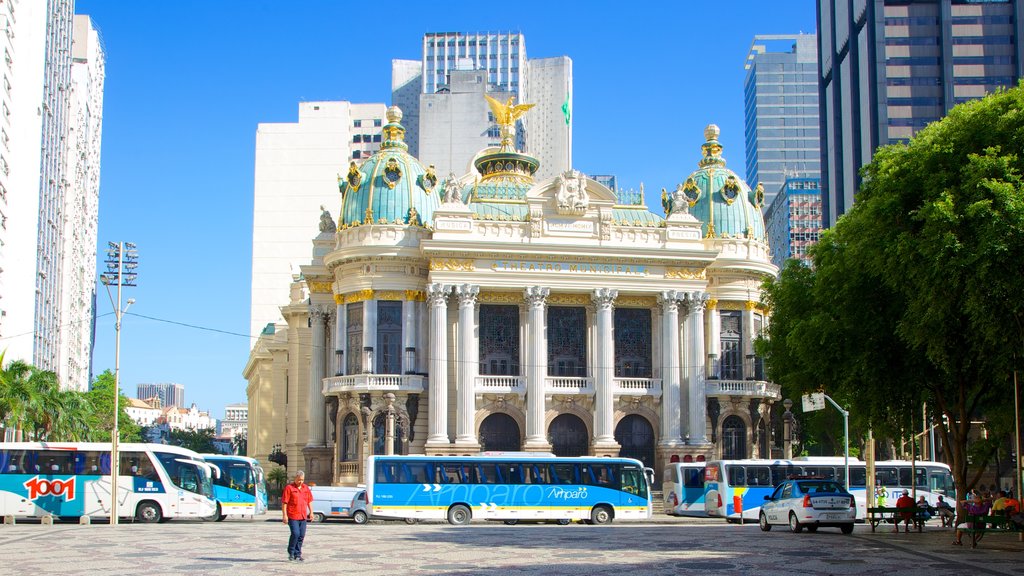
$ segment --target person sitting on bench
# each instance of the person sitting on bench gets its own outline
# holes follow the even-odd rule
[[[964,510],[966,515],[981,516],[989,515],[989,504],[983,501],[981,494],[973,490],[969,500],[964,500]],[[951,543],[954,545],[962,545],[963,530],[957,528],[956,533],[956,539]],[[975,528],[974,523],[966,523],[966,528],[971,529]]]
[[[893,532],[899,532],[899,525],[902,521],[905,525],[905,531],[909,532],[910,525],[913,523],[914,517],[913,509],[915,505],[914,501],[909,494],[909,490],[904,489],[900,498],[896,502],[896,508],[899,510],[894,517],[894,525]]]
[[[951,526],[955,515],[955,509],[946,501],[942,495],[938,495],[938,501],[934,508],[935,509],[935,513],[940,519],[943,526]]]

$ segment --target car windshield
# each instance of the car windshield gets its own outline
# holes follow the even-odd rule
[[[803,481],[797,483],[802,494],[827,493],[841,493],[845,492],[837,483],[830,481]]]

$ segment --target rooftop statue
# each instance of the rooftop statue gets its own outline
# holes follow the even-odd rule
[[[510,96],[505,104],[484,93],[484,96],[488,103],[494,115],[496,123],[500,126],[502,138],[501,145],[502,149],[513,149],[513,137],[515,133],[515,122],[536,104],[514,104],[514,96]]]

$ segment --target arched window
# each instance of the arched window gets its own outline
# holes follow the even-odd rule
[[[355,461],[359,459],[358,450],[359,452],[359,436],[358,421],[355,414],[350,413],[343,419],[342,430],[342,461]]]
[[[561,414],[553,420],[549,428],[549,432],[553,453],[557,456],[581,456],[589,454],[586,424],[574,414]]]
[[[633,458],[642,461],[646,467],[654,467],[655,441],[653,426],[642,416],[632,414],[624,417],[616,426],[614,437],[621,447],[619,455],[623,457]]]
[[[722,459],[743,459],[747,458],[746,442],[746,425],[740,417],[733,415],[726,418],[722,425]]]
[[[479,439],[482,451],[517,451],[521,449],[520,438],[520,429],[516,421],[506,413],[493,413],[482,421],[480,428]]]

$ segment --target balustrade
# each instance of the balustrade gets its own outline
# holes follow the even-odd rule
[[[426,389],[427,377],[422,375],[374,374],[353,374],[355,375],[337,376],[323,379],[323,392],[327,394],[357,391],[381,391],[422,392]]]

